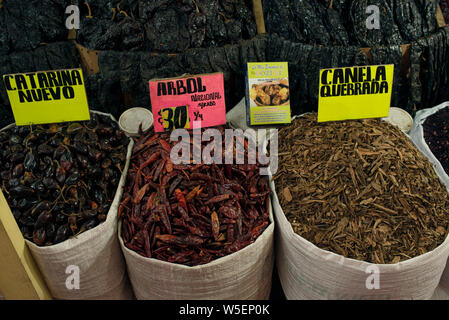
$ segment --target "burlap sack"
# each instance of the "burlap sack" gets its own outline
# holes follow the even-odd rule
[[[274,225],[272,211],[270,205],[270,224],[254,243],[235,253],[218,259],[207,264],[193,267],[170,263],[151,258],[145,258],[126,247],[121,236],[121,222],[119,222],[119,241],[126,260],[129,277],[137,299],[146,300],[204,300],[208,299],[227,300],[259,300],[268,299],[271,291],[272,274],[274,258],[273,249],[273,237]]]
[[[107,216],[106,221],[94,228],[68,240],[52,246],[40,247],[27,240],[26,242],[43,276],[52,295],[56,299],[132,299],[133,295],[126,272],[125,263],[117,240],[117,210],[122,194],[128,168],[133,145],[132,140],[128,147],[126,164],[124,169],[112,204]],[[69,278],[79,271],[79,289],[76,289],[75,283]],[[112,115],[91,111],[100,114],[109,116],[115,121]],[[10,128],[13,124],[3,129]]]
[[[410,132],[410,137],[417,148],[427,157],[434,167],[435,170],[442,183],[449,189],[449,176],[447,175],[440,162],[434,155],[427,144],[424,139],[423,132],[423,124],[428,117],[433,114],[444,108],[449,107],[449,102],[445,102],[441,104],[432,108],[420,110],[416,113],[413,126]],[[446,267],[441,278],[440,286],[449,294],[449,258]]]
[[[277,196],[275,183],[270,179],[270,185],[273,192],[272,200],[276,227],[276,243],[277,265],[280,280],[287,299],[352,299],[356,300],[371,299],[430,299],[438,285],[449,255],[449,237],[434,250],[423,255],[395,264],[375,264],[346,258],[342,256],[319,248],[312,243],[295,233],[290,223],[287,219]]]

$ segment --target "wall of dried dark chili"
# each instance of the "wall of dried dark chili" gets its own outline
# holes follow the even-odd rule
[[[232,108],[244,95],[245,63],[260,61],[289,61],[294,115],[317,109],[318,74],[319,68],[371,64],[395,64],[396,68],[392,105],[404,108],[413,114],[415,110],[432,106],[449,99],[449,28],[438,28],[434,20],[435,1],[429,1],[433,6],[420,6],[427,1],[417,0],[399,1],[387,0],[365,1],[334,0],[330,9],[328,0],[301,1],[285,0],[264,0],[265,22],[269,34],[256,36],[256,27],[251,10],[251,0],[95,0],[85,1],[47,0],[2,0],[0,11],[0,74],[77,67],[81,65],[78,53],[72,42],[66,40],[68,33],[65,27],[65,7],[71,3],[79,5],[81,12],[81,28],[77,33],[77,42],[90,49],[101,50],[99,57],[100,74],[86,76],[86,86],[91,109],[109,112],[117,116],[126,108],[136,106],[150,106],[147,81],[153,78],[178,76],[187,73],[195,74],[220,71],[224,73],[228,109]],[[361,11],[369,3],[384,7],[382,19],[390,22],[390,27],[372,35],[356,33],[366,17]],[[0,87],[0,126],[13,122],[8,100],[1,82]],[[372,46],[370,54],[361,53],[360,47]],[[447,0],[440,2],[443,13],[447,12]],[[421,16],[420,25],[413,19],[412,14]],[[412,43],[405,54],[403,43]]]
[[[317,68],[324,67],[373,64],[395,64],[395,80],[391,105],[407,109],[413,116],[416,110],[433,106],[442,101],[448,99],[448,76],[449,72],[448,31],[447,27],[439,28],[436,20],[438,4],[442,5],[443,14],[447,12],[447,0],[407,0],[316,0],[312,1],[284,0],[263,0],[266,27],[268,33],[276,33],[296,43],[303,43],[311,46],[300,46],[300,50],[307,54],[301,60],[293,64],[293,75],[300,80],[300,85],[305,93],[305,106],[300,100],[300,109],[307,109],[307,105],[316,105],[316,95],[318,83]],[[366,10],[369,5],[377,5],[380,10],[380,29],[367,29],[366,24],[367,16]],[[360,47],[371,48],[370,53],[366,55],[358,53]],[[404,44],[411,44],[407,47],[400,45]],[[301,80],[307,80],[304,85]],[[308,83],[312,86],[307,88]]]

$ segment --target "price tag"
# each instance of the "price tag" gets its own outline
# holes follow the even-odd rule
[[[180,107],[165,108],[161,109],[158,114],[159,118],[158,120],[165,130],[171,131],[175,129],[185,128],[190,128],[190,123],[189,119],[187,106],[178,106]]]
[[[223,73],[216,73],[214,74],[186,76],[181,78],[159,79],[151,80],[149,83],[150,94],[153,114],[155,118],[154,125],[156,132],[169,131],[180,128],[191,129],[193,122],[200,122],[202,127],[208,127],[226,124],[226,109],[224,95]]]
[[[318,113],[318,122],[387,117],[389,114],[393,84],[394,65],[378,65],[374,66],[361,66],[340,68],[324,69],[320,70],[319,100]]]
[[[9,99],[14,116],[16,125],[24,125],[89,120],[90,116],[84,82],[83,74],[81,69],[67,69],[65,70],[43,71],[28,73],[12,74],[4,75],[3,80]]]

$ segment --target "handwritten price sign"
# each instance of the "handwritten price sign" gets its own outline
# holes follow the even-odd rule
[[[152,109],[155,119],[154,125],[156,132],[170,131],[181,128],[187,129],[191,129],[193,121],[201,122],[201,127],[209,127],[226,124],[226,109],[224,95],[223,73],[216,73],[215,74],[188,76],[180,78],[160,79],[151,80],[149,84]]]
[[[190,123],[189,119],[187,106],[179,106],[181,107],[165,108],[160,110],[158,114],[159,118],[158,120],[165,130],[171,131],[175,129],[185,128],[190,128]]]

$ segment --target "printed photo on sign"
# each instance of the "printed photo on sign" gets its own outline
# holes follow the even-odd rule
[[[258,79],[251,79],[249,82],[251,88],[250,91],[250,107],[264,106],[268,106],[287,105],[290,103],[290,93],[288,79],[284,78],[277,81],[265,81]]]
[[[288,62],[264,62],[260,63],[248,63],[247,68],[246,93],[247,125],[264,125],[290,123],[291,119],[290,98],[290,90],[288,74]]]

